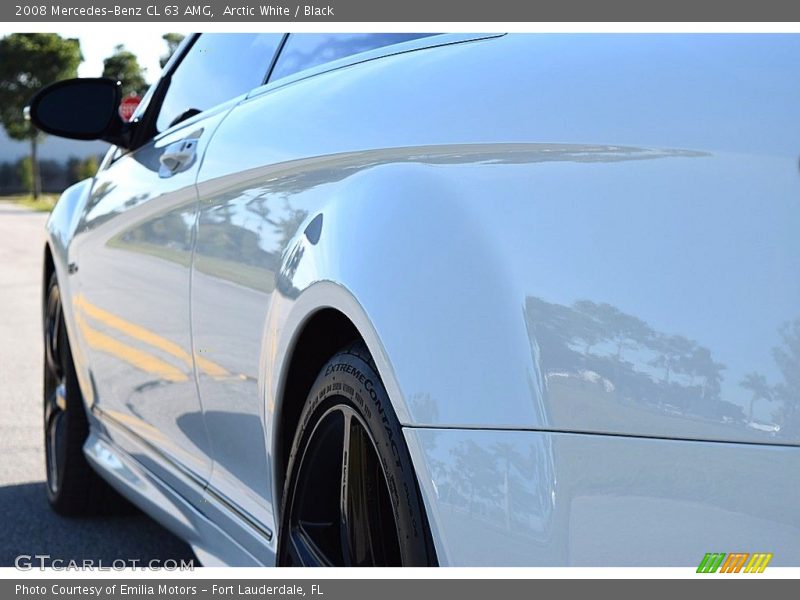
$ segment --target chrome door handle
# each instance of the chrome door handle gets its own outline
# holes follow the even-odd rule
[[[188,168],[195,160],[198,139],[191,138],[182,140],[169,144],[164,150],[159,159],[161,166],[158,174],[162,177],[168,177]]]

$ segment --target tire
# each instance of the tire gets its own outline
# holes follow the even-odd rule
[[[322,369],[311,389],[300,417],[289,457],[282,502],[277,563],[282,566],[435,566],[437,562],[415,474],[399,423],[370,355],[363,344],[354,344],[337,353]]]
[[[43,314],[44,328],[44,439],[47,498],[54,511],[64,516],[80,516],[98,514],[130,513],[132,506],[114,491],[90,466],[83,453],[83,446],[89,434],[89,426],[75,369],[63,314],[60,291],[54,272],[49,279]]]

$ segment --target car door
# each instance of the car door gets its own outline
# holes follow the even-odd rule
[[[289,34],[274,65],[269,85],[252,93],[260,97],[236,108],[221,126],[208,152],[215,157],[207,169],[205,162],[198,179],[200,205],[192,277],[192,324],[196,358],[223,368],[219,373],[198,367],[198,383],[215,461],[207,491],[209,512],[217,507],[216,522],[231,516],[226,530],[239,542],[267,562],[262,545],[273,540],[275,520],[266,426],[270,409],[265,406],[264,376],[259,363],[274,341],[263,338],[272,294],[281,288],[279,265],[297,230],[313,216],[309,205],[294,205],[290,195],[269,169],[284,160],[299,141],[292,139],[292,132],[305,127],[284,112],[280,117],[271,114],[269,102],[259,103],[260,98],[282,93],[280,87],[293,78],[300,79],[321,71],[424,45],[423,34]],[[308,147],[340,143],[319,130],[320,139],[302,138]],[[299,119],[306,113],[301,101],[294,106]],[[337,107],[331,107],[333,120]]]
[[[169,66],[134,127],[151,129],[133,152],[115,151],[96,176],[78,236],[77,259],[80,292],[76,303],[80,335],[91,370],[95,413],[105,424],[112,439],[188,499],[199,504],[212,467],[210,449],[195,381],[189,310],[192,253],[197,204],[195,180],[209,138],[242,93],[263,82],[282,36],[276,35],[202,35],[191,40],[174,66]],[[219,376],[222,368],[200,357],[195,364],[201,371]]]

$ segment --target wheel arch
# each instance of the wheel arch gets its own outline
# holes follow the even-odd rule
[[[267,446],[270,450],[274,501],[274,506],[280,506],[288,455],[298,420],[308,393],[323,365],[338,351],[351,342],[360,341],[365,345],[376,366],[393,408],[401,424],[409,423],[409,413],[391,364],[377,333],[366,312],[344,286],[330,281],[320,281],[310,286],[294,299],[277,297],[270,308],[264,335],[263,379],[267,426]]]
[[[55,264],[49,242],[46,242],[44,246],[43,257],[42,280],[42,285],[40,297],[41,301],[41,306],[43,307],[46,300],[47,288],[50,278],[55,270]]]
[[[310,314],[298,333],[290,354],[287,358],[288,366],[281,387],[280,400],[276,405],[274,436],[275,485],[277,490],[283,489],[292,443],[307,396],[324,364],[338,351],[349,343],[364,340],[350,319],[341,312],[333,308],[327,307]]]
[[[77,264],[73,264],[74,252],[71,248],[76,228],[85,209],[93,179],[85,179],[67,188],[62,194],[51,212],[46,224],[46,238],[43,251],[42,282],[41,300],[44,304],[49,278],[55,273],[60,287],[66,327],[74,363],[87,411],[93,402],[94,393],[81,343],[74,312],[73,299],[74,274],[77,269]]]

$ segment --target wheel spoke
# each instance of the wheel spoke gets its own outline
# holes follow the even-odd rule
[[[297,533],[293,531],[289,537],[290,537],[287,549],[287,553],[290,560],[290,566],[310,566],[305,559],[305,555],[302,544],[298,541],[298,537]]]
[[[349,417],[346,421],[342,473],[342,529],[343,551],[347,564],[357,566],[372,566],[383,563],[379,544],[373,540],[377,497],[376,492],[374,452],[366,432],[356,419]]]
[[[46,433],[47,446],[46,453],[47,451],[48,482],[53,492],[57,491],[59,484],[59,472],[60,466],[63,462],[65,448],[64,431],[63,433],[64,416],[62,412],[55,409],[51,415]]]
[[[62,326],[62,312],[60,298],[57,291],[53,290],[51,293],[48,304],[45,327],[45,360],[46,366],[52,376],[59,380],[62,373],[62,367],[60,341]]]
[[[339,505],[341,476],[340,475],[343,414],[335,410],[320,422],[304,452],[290,513],[290,534],[292,541],[286,545],[286,551],[292,561],[306,565],[313,564],[341,565],[340,516]]]
[[[46,463],[48,484],[54,494],[60,486],[60,470],[66,456],[66,399],[65,395],[66,391],[64,380],[55,381],[51,390],[47,390],[44,405],[44,422]]]
[[[44,374],[44,404],[43,408],[47,482],[52,493],[57,493],[61,485],[61,480],[68,450],[67,439],[68,416],[67,412],[67,391],[64,366],[70,360],[59,290],[57,286],[50,286],[44,318],[44,343],[45,347]]]
[[[315,533],[319,534],[324,537],[333,524],[331,523],[312,524],[308,523],[304,523],[300,526],[292,529],[291,540],[289,551],[291,558],[297,566],[319,567],[320,566],[336,566],[336,562],[316,543],[317,536]],[[318,532],[312,531],[318,527],[321,531]]]
[[[59,466],[63,464],[66,457],[67,443],[67,439],[65,430],[67,421],[65,413],[60,411],[55,423],[56,437],[55,443],[56,459],[56,465]]]
[[[57,417],[66,410],[66,389],[64,381],[59,381],[51,392],[46,397],[44,408],[44,418],[46,430],[50,430],[55,419]]]
[[[50,341],[49,336],[46,342],[45,361],[45,365],[48,371],[51,376],[57,378],[60,374],[60,370],[57,361],[53,352],[53,345]]]
[[[353,565],[353,555],[350,537],[349,533],[351,516],[349,508],[350,483],[349,469],[350,471],[350,452],[351,416],[348,412],[344,412],[342,435],[343,439],[340,472],[340,495],[339,504],[340,526],[340,540],[345,567]]]
[[[285,542],[281,551],[281,563],[302,566],[332,565],[341,566],[393,566],[401,564],[396,522],[389,494],[389,487],[371,435],[354,408],[341,404],[328,410],[314,428],[304,448],[290,506]]]
[[[49,432],[51,428],[53,418],[58,410],[58,407],[56,403],[56,391],[52,390],[46,397],[44,405],[44,415],[45,431]]]

